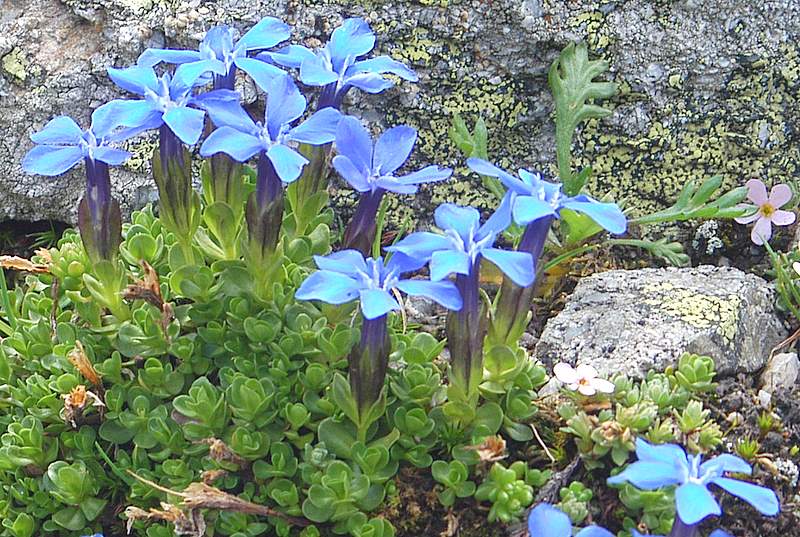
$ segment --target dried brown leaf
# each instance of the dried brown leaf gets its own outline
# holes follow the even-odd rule
[[[102,388],[101,377],[89,359],[81,342],[76,339],[75,347],[68,355],[68,359],[73,366],[77,369],[79,373],[85,377],[88,381],[102,392]]]
[[[33,273],[49,273],[50,269],[48,265],[35,263],[27,259],[16,256],[8,256],[4,255],[0,257],[0,268],[9,269]]]
[[[479,457],[482,462],[495,462],[503,459],[507,456],[506,451],[506,442],[500,435],[487,437],[481,444],[471,446],[467,446],[467,449],[476,451]]]

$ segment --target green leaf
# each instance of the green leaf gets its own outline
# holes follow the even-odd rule
[[[559,57],[552,65],[549,71],[548,80],[556,104],[556,149],[559,175],[567,195],[573,196],[579,193],[585,184],[588,174],[573,174],[571,168],[571,144],[575,131],[580,124],[588,119],[605,117],[612,111],[596,105],[592,101],[606,99],[614,95],[617,89],[614,83],[593,81],[593,79],[607,71],[609,63],[599,60],[589,60],[586,43],[576,44],[572,43],[563,49]]]
[[[677,222],[695,219],[710,219],[733,218],[746,214],[750,209],[738,205],[747,197],[747,187],[739,187],[723,194],[714,201],[710,201],[722,186],[722,176],[714,176],[705,180],[698,186],[696,180],[690,180],[683,188],[675,203],[669,208],[647,215],[632,219],[630,223],[645,224],[651,224],[663,222]]]
[[[70,531],[78,531],[83,529],[86,524],[86,520],[81,510],[75,507],[68,507],[55,512],[52,516],[53,521],[60,526]]]
[[[341,458],[350,458],[352,447],[356,441],[356,433],[355,429],[351,424],[340,422],[332,418],[327,418],[320,423],[318,430],[318,435],[319,441],[324,443],[327,448]]]

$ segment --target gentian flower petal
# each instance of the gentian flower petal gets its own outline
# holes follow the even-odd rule
[[[303,167],[308,163],[308,160],[294,150],[284,145],[274,145],[268,150],[267,155],[275,168],[276,172],[283,182],[290,183],[296,180],[301,175]]]
[[[373,186],[379,188],[398,194],[413,194],[418,191],[418,187],[412,184],[408,184],[398,181],[398,178],[391,176],[382,176],[375,180]]]
[[[483,257],[494,264],[517,285],[522,287],[526,287],[532,284],[535,278],[535,269],[533,259],[530,253],[505,250],[494,248],[487,248],[482,251]]]
[[[373,159],[373,167],[377,167],[379,173],[383,175],[388,175],[392,173],[402,166],[408,158],[412,150],[417,138],[417,131],[409,126],[401,125],[386,130],[378,139],[375,145]]]
[[[715,515],[719,516],[721,513],[721,508],[708,489],[703,485],[691,482],[687,482],[678,487],[675,492],[676,507],[677,513],[681,520],[687,525],[694,525],[711,515]]]
[[[391,73],[403,79],[414,82],[418,80],[416,73],[404,64],[385,55],[356,62],[346,70],[346,75],[351,76],[358,73],[374,73],[378,74]]]
[[[591,525],[582,529],[577,533],[575,537],[615,537],[615,535],[609,531],[601,527],[595,525]]]
[[[512,206],[516,196],[512,191],[507,191],[498,207],[487,220],[480,229],[480,236],[487,236],[491,234],[497,235],[506,230],[510,225],[512,221]]]
[[[638,437],[635,444],[636,454],[639,461],[648,462],[654,462],[671,465],[676,468],[688,468],[688,463],[686,454],[683,448],[675,444],[651,444],[640,437]]]
[[[233,53],[234,47],[233,43],[234,39],[234,29],[226,25],[219,25],[213,27],[207,31],[200,45],[201,56],[208,58],[210,56],[207,51],[210,51],[217,60],[224,61]]]
[[[790,187],[785,184],[776,184],[771,190],[767,202],[775,208],[780,208],[791,200],[793,195]]]
[[[413,258],[428,260],[431,258],[433,253],[439,250],[447,250],[453,246],[449,239],[439,234],[428,232],[416,232],[409,235],[390,247],[386,247],[386,251],[402,253]]]
[[[337,127],[336,142],[336,148],[338,153],[347,157],[357,169],[361,170],[366,175],[370,174],[372,167],[372,159],[373,145],[369,133],[359,120],[351,116],[344,116],[339,123]]]
[[[426,264],[428,260],[423,258],[413,257],[400,252],[393,252],[386,263],[386,271],[393,271],[397,274],[401,274],[406,272],[415,271],[421,268]]]
[[[344,304],[353,300],[359,296],[360,284],[352,278],[336,272],[324,271],[318,271],[313,273],[305,279],[295,293],[295,298],[299,300],[317,300],[336,305]]]
[[[338,82],[339,76],[332,70],[323,57],[314,54],[313,58],[304,59],[300,67],[300,80],[305,84],[311,86],[323,86]]]
[[[109,68],[107,70],[109,76],[116,85],[130,92],[140,95],[144,95],[147,89],[157,93],[159,82],[155,72],[152,67],[138,66],[134,66],[125,69]]]
[[[358,192],[367,192],[371,191],[372,187],[368,180],[367,176],[353,164],[349,157],[343,155],[337,155],[332,159],[332,164],[341,177],[346,180],[348,184]]]
[[[299,45],[288,45],[276,51],[268,51],[257,54],[256,58],[263,61],[271,61],[281,66],[293,68],[300,68],[304,61],[315,57],[315,53],[306,47]]]
[[[184,143],[188,145],[194,145],[199,139],[203,131],[205,115],[204,111],[192,108],[184,107],[176,107],[168,110],[163,116],[164,121],[178,138]]]
[[[708,536],[711,537],[733,537],[732,535],[725,531],[721,529],[716,529]]]
[[[223,62],[215,59],[208,59],[179,65],[171,79],[170,84],[170,95],[174,100],[184,95],[197,85],[202,76],[208,73],[213,73],[221,75],[226,74],[227,70]]]
[[[364,257],[358,250],[348,249],[332,253],[326,256],[314,256],[315,263],[319,269],[328,271],[337,272],[353,276],[357,275],[359,271],[366,273],[367,269]]]
[[[222,126],[213,131],[205,140],[200,149],[201,156],[208,157],[221,152],[226,154],[238,162],[245,162],[251,158],[262,150],[262,144],[261,139],[228,126]]]
[[[238,101],[231,102],[225,97],[220,99],[203,98],[198,104],[207,112],[214,125],[218,127],[226,126],[256,136],[259,134],[259,130],[255,123],[250,116],[241,106]],[[210,95],[217,91],[207,93]]]
[[[110,165],[119,165],[126,161],[131,155],[129,152],[122,150],[109,147],[98,147],[93,150],[93,157],[95,160],[103,162]]]
[[[270,48],[286,40],[290,37],[290,27],[282,21],[274,17],[265,17],[244,34],[238,41],[236,45],[237,50],[245,50],[249,51],[253,50]]]
[[[731,472],[750,475],[752,473],[752,469],[750,465],[740,457],[730,454],[721,454],[701,464],[699,468],[699,473],[701,477],[705,477],[706,475],[721,476],[726,472]]]
[[[160,49],[152,48],[148,48],[141,54],[137,60],[137,65],[145,67],[152,67],[162,62],[170,64],[180,64],[198,61],[202,59],[200,52],[192,50]]]
[[[449,310],[454,311],[459,311],[462,307],[462,299],[457,288],[452,282],[448,281],[410,280],[403,280],[397,283],[396,287],[403,292],[409,295],[416,296],[422,296],[432,300]]]
[[[538,219],[549,216],[555,216],[557,214],[551,204],[534,196],[518,195],[514,195],[512,212],[514,220],[516,223],[524,226]]]
[[[445,203],[438,206],[434,213],[434,219],[437,227],[444,230],[451,229],[455,231],[460,237],[466,241],[473,237],[475,233],[479,228],[480,218],[480,214],[475,208],[469,207],[462,207],[449,203]]]
[[[118,126],[130,127],[135,127],[152,124],[154,120],[161,121],[162,112],[154,107],[150,101],[146,100],[113,100],[105,105],[103,112],[103,117],[101,123],[107,125],[115,122]]]
[[[679,474],[674,464],[665,463],[653,461],[643,461],[639,460],[630,464],[620,473],[607,479],[607,484],[616,485],[629,482],[638,488],[646,490],[654,490],[659,488],[678,484],[682,482],[683,476]]]
[[[566,198],[561,203],[562,206],[587,215],[599,225],[608,231],[615,234],[620,234],[625,232],[627,225],[625,216],[616,204],[599,202],[585,195],[580,195],[573,198]]]
[[[745,185],[748,190],[748,199],[757,205],[764,205],[768,200],[767,190],[764,183],[758,179],[750,179]]]
[[[83,131],[72,118],[65,116],[59,116],[51,120],[39,131],[30,136],[31,140],[37,144],[60,145],[75,145],[81,142],[83,135]]]
[[[317,111],[301,124],[294,128],[288,133],[287,137],[292,140],[313,145],[322,145],[333,141],[336,137],[338,124],[343,115],[336,109],[332,107],[327,107]]]
[[[477,173],[482,175],[499,178],[506,187],[520,194],[525,195],[530,194],[530,190],[523,181],[485,160],[474,157],[467,158],[467,166]]]
[[[722,477],[719,477],[712,480],[713,483],[719,486],[729,493],[742,499],[751,505],[764,515],[773,516],[779,512],[780,508],[778,499],[774,491],[768,488],[751,483],[734,479]]]
[[[68,170],[85,158],[81,148],[77,146],[58,146],[40,145],[34,147],[27,153],[22,162],[22,168],[26,173],[50,176],[55,176],[60,175]]]
[[[400,309],[400,306],[388,291],[380,289],[362,289],[360,292],[360,306],[364,318],[371,320],[383,316],[393,310]]]
[[[534,508],[530,513],[528,519],[528,531],[531,537],[572,537],[572,526],[569,516],[557,508],[547,503],[541,503]]]
[[[283,70],[273,65],[254,58],[240,57],[234,60],[235,65],[250,76],[258,87],[263,91],[269,90],[269,85],[273,78],[286,74]]]
[[[349,56],[356,57],[364,55],[371,51],[374,47],[375,43],[375,36],[368,24],[362,18],[350,18],[343,21],[342,25],[334,30],[331,35],[330,40],[327,46],[334,64],[334,68],[338,71],[345,59]]]
[[[452,170],[448,168],[441,168],[436,165],[430,165],[422,169],[396,179],[399,183],[406,184],[411,184],[415,185],[423,183],[434,182],[448,179],[452,174]]]
[[[357,73],[342,80],[342,87],[352,86],[371,94],[376,94],[390,88],[394,85],[393,82],[376,73],[364,72],[362,73]]]
[[[450,249],[433,252],[429,263],[430,271],[430,280],[437,281],[445,279],[451,274],[469,274],[471,267],[471,258],[465,253]]]
[[[271,139],[276,140],[282,126],[291,123],[304,113],[307,102],[295,84],[287,74],[274,77],[268,87],[266,119]]]

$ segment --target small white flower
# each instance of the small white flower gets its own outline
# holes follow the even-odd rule
[[[794,270],[797,275],[800,275],[800,262],[793,262],[792,266]]]
[[[598,373],[596,369],[589,365],[582,364],[575,368],[566,363],[559,363],[554,366],[553,370],[556,378],[567,386],[570,390],[577,391],[583,395],[588,396],[594,396],[597,392],[606,393],[613,393],[615,388],[614,384],[605,379],[597,378]]]

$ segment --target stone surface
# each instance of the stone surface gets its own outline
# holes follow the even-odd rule
[[[351,107],[369,121],[387,124],[405,122],[422,129],[415,162],[459,166],[457,180],[427,189],[412,203],[395,204],[392,218],[431,213],[420,209],[445,200],[486,205],[492,201],[467,173],[446,135],[452,112],[485,116],[490,130],[490,154],[505,165],[547,168],[554,162],[552,104],[546,85],[547,68],[563,46],[572,40],[587,40],[593,54],[611,61],[610,78],[620,84],[620,95],[609,104],[615,111],[607,120],[590,122],[577,139],[581,166],[591,163],[596,174],[591,186],[597,195],[608,192],[641,210],[665,204],[687,179],[722,173],[731,185],[751,176],[782,180],[799,175],[800,143],[791,119],[797,117],[800,80],[800,2],[793,0],[495,0],[19,0],[0,0],[0,188],[4,194],[0,218],[74,220],[74,208],[83,186],[80,172],[55,179],[23,176],[19,162],[30,146],[27,136],[57,114],[70,114],[86,124],[92,109],[119,94],[104,74],[107,67],[130,65],[146,46],[194,46],[215,23],[230,23],[244,30],[266,14],[281,17],[295,27],[295,40],[313,44],[325,39],[343,16],[365,16],[379,35],[379,50],[409,62],[420,74],[419,84],[404,84],[383,96],[357,96]],[[127,209],[139,205],[153,196],[146,163],[154,141],[146,139],[130,144],[136,158],[114,173],[115,186]],[[336,193],[337,203],[347,205],[353,194],[344,189]]]
[[[708,355],[714,358],[719,374],[727,375],[739,372],[753,372],[764,366],[772,348],[787,335],[773,309],[774,297],[772,289],[764,280],[731,268],[702,266],[690,269],[645,269],[628,271],[618,270],[593,275],[581,280],[562,312],[548,321],[536,347],[535,355],[549,365],[559,361],[589,363],[606,376],[622,372],[639,378],[651,369],[660,370],[675,363],[684,352]]]
[[[766,390],[774,393],[777,389],[786,388],[790,389],[795,385],[800,374],[800,361],[796,352],[776,354],[770,359],[761,375],[761,386]]]

